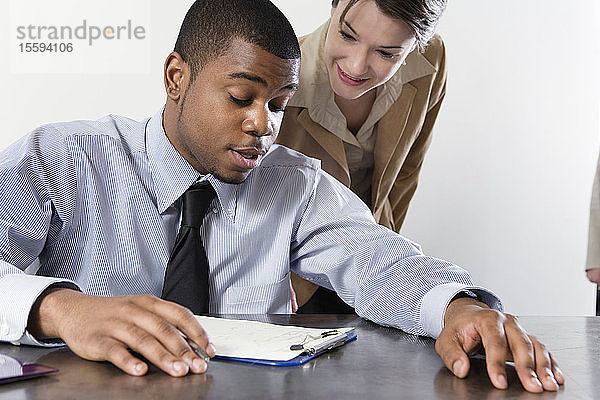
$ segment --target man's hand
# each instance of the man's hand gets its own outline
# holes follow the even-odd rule
[[[588,280],[594,283],[599,284],[600,284],[600,268],[593,268],[586,271],[586,272]]]
[[[525,331],[514,316],[489,309],[486,305],[470,298],[460,298],[451,302],[446,311],[445,318],[445,327],[436,342],[435,348],[447,367],[459,378],[467,377],[470,365],[468,355],[483,347],[485,354],[488,374],[494,386],[499,389],[507,388],[505,361],[514,361],[518,376],[525,389],[530,392],[556,391],[565,379],[555,360],[542,343]]]
[[[296,313],[298,309],[298,304],[296,294],[291,281],[290,279],[290,293],[291,303],[292,313]]]
[[[29,316],[28,330],[37,338],[60,338],[69,346],[71,350],[83,358],[98,361],[109,361],[130,375],[140,376],[147,372],[148,365],[132,354],[130,350],[137,352],[165,372],[176,377],[183,376],[190,372],[199,374],[205,372],[207,368],[206,362],[196,354],[178,331],[182,332],[210,356],[214,357],[215,351],[205,332],[188,309],[179,305],[147,295],[116,297],[103,297],[91,296],[69,289],[50,289],[38,299]]]

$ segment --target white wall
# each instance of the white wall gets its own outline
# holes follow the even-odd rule
[[[599,119],[600,23],[598,2],[591,0],[563,2],[544,0],[450,1],[439,28],[447,44],[449,70],[448,93],[423,170],[421,183],[408,214],[404,233],[422,244],[426,251],[467,266],[477,281],[495,290],[504,300],[508,309],[521,314],[594,314],[594,286],[586,281],[584,274],[589,201],[598,148]]]
[[[12,74],[8,63],[3,56],[0,63],[0,88],[4,94],[0,99],[0,116],[5,122],[5,127],[0,133],[0,150],[18,138],[39,125],[55,121],[66,121],[76,119],[95,119],[111,113],[129,116],[136,119],[142,119],[153,114],[165,101],[162,73],[165,58],[173,48],[182,19],[193,0],[164,1],[160,0],[129,0],[151,9],[151,25],[149,30],[151,44],[150,73],[141,73],[125,68],[123,74]],[[307,34],[327,19],[330,7],[329,0],[304,0],[300,1],[278,0],[276,4],[289,15],[298,34]],[[9,1],[0,1],[0,54],[9,55],[9,35],[14,37],[14,32],[9,32]],[[53,0],[10,0],[18,3],[41,1],[53,3]],[[92,18],[92,15],[83,14],[81,18]],[[295,19],[294,15],[303,15]],[[118,16],[118,10],[113,13]]]
[[[583,268],[585,257],[589,197],[597,153],[599,125],[598,74],[600,70],[599,7],[594,0],[573,0],[567,3],[554,0],[507,0],[500,2],[473,0],[453,0],[439,26],[447,45],[450,71],[448,93],[423,170],[421,182],[405,223],[404,234],[421,243],[428,253],[451,260],[467,267],[478,282],[493,289],[503,298],[508,309],[518,314],[594,314],[594,287],[584,279]],[[151,6],[150,38],[151,42],[150,73],[137,73],[126,68],[123,74],[11,74],[8,61],[0,63],[0,111],[4,126],[0,134],[0,149],[42,123],[80,118],[93,119],[109,113],[123,114],[140,119],[152,114],[163,104],[162,68],[165,57],[172,49],[181,20],[192,0],[174,2],[135,0],[143,7]],[[275,0],[289,17],[300,35],[307,33],[327,19],[330,0]],[[8,1],[0,3],[0,54],[9,54],[8,9]]]

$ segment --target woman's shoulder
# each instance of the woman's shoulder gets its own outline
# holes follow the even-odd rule
[[[428,44],[422,55],[434,66],[439,66],[444,61],[446,53],[444,41],[440,35],[436,33],[432,38]]]

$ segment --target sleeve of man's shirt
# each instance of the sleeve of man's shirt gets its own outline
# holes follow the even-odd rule
[[[494,309],[503,310],[500,300],[490,291],[474,285],[468,273],[452,263],[424,255],[419,246],[388,229],[375,223],[370,211],[351,191],[323,171],[318,171],[315,177],[313,189],[299,216],[291,251],[291,267],[299,276],[334,290],[363,317],[379,324],[395,327],[409,333],[437,337],[442,330],[444,313],[451,300],[461,292],[471,293]]]
[[[78,288],[73,282],[63,279],[29,275],[24,272],[38,257],[46,245],[59,235],[66,221],[70,221],[72,198],[77,189],[72,162],[64,139],[52,127],[38,129],[14,144],[0,154],[0,340],[18,343],[44,345],[33,338],[26,330],[28,317],[32,306],[41,293],[51,285]]]

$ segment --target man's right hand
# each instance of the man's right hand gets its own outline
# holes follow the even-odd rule
[[[591,282],[598,284],[600,284],[600,268],[594,268],[586,271],[587,277]]]
[[[177,304],[146,295],[115,297],[100,297],[87,295],[74,290],[60,288],[51,288],[42,294],[32,309],[29,317],[28,330],[35,338],[60,338],[68,345],[70,349],[82,358],[98,361],[109,361],[127,373],[136,376],[144,375],[148,370],[148,365],[132,354],[130,350],[137,352],[162,370],[174,377],[184,376],[189,372],[200,374],[206,371],[207,363],[198,356],[178,331],[181,331],[201,348],[212,358],[215,354],[215,348],[210,344],[206,333],[195,318],[190,310]]]

